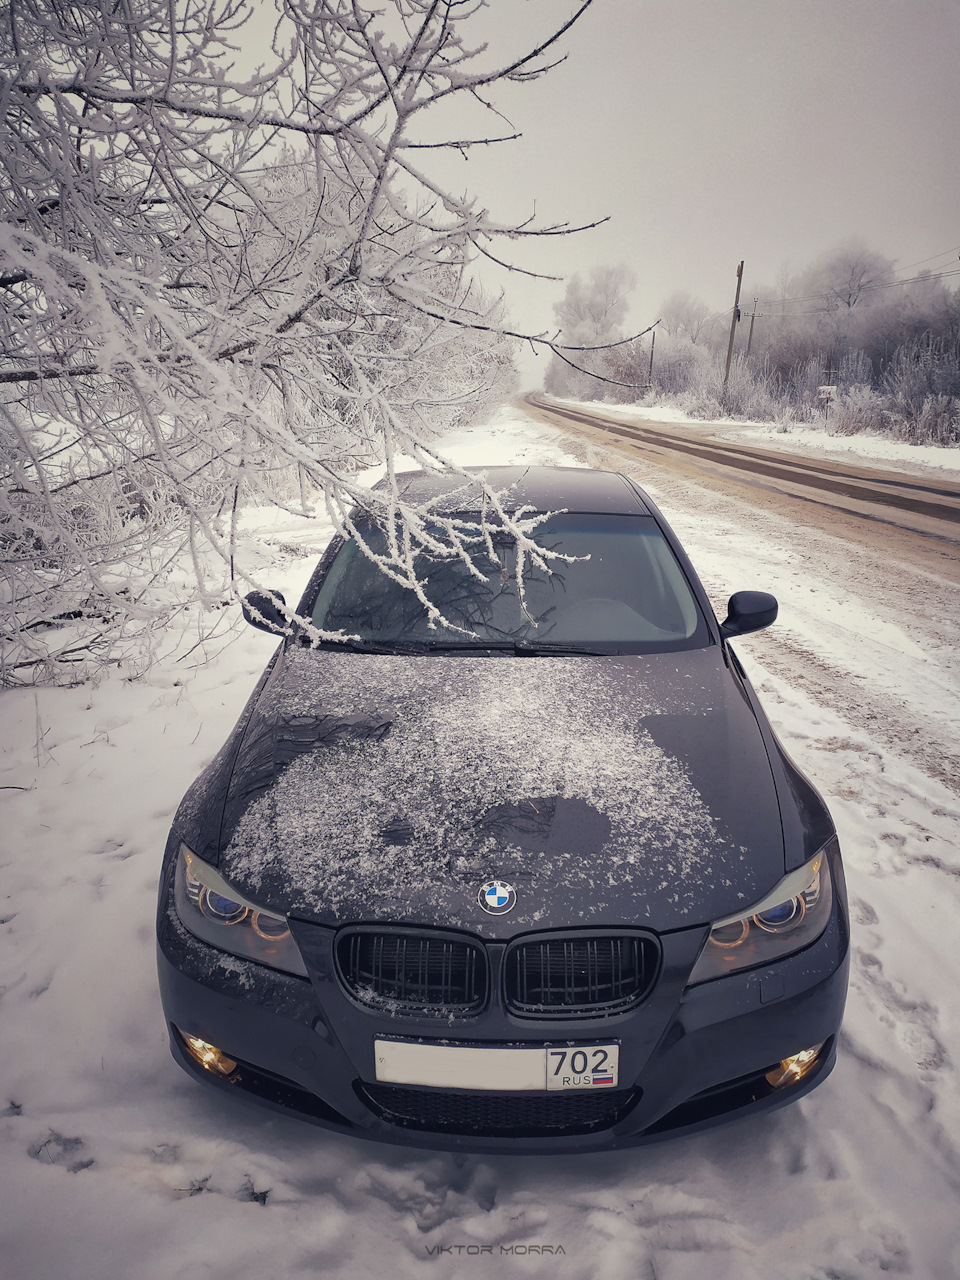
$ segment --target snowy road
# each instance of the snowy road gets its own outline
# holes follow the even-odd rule
[[[717,429],[701,423],[654,431],[633,424],[627,437],[606,434],[628,411],[609,416],[593,407],[576,410],[567,447],[592,465],[625,470],[663,496],[667,511],[681,528],[680,511],[691,515],[698,540],[712,539],[714,552],[735,544],[749,561],[758,587],[761,575],[782,602],[775,649],[759,644],[774,672],[916,761],[954,791],[960,788],[960,522],[960,467],[947,472],[921,466],[907,446],[896,469],[851,464],[851,460],[785,453],[793,437],[767,438],[764,449],[746,443],[734,424]],[[840,475],[853,482],[841,491],[830,487],[811,502],[809,490]],[[704,432],[735,437],[703,452]],[[806,460],[809,469],[802,485],[788,478]],[[715,607],[723,609],[725,581],[716,582]],[[747,537],[733,544],[726,541],[739,527]],[[890,493],[893,476],[900,478],[899,492]],[[891,650],[913,661],[891,661]],[[684,447],[684,438],[696,451],[693,461]],[[764,483],[756,484],[757,467],[763,468]],[[788,467],[776,465],[784,456],[792,459]],[[890,499],[914,504],[886,506]],[[708,580],[702,558],[697,565]]]
[[[779,509],[794,512],[800,523],[811,523],[812,515],[796,509],[796,502],[814,502],[828,509],[818,515],[847,525],[857,543],[870,538],[870,531],[857,527],[858,521],[867,520],[892,527],[897,537],[936,553],[936,543],[947,543],[946,555],[960,564],[960,486],[937,475],[856,465],[847,460],[842,463],[774,449],[717,439],[709,424],[685,424],[680,428],[643,419],[631,421],[629,411],[611,414],[609,407],[575,407],[538,395],[526,395],[521,403],[544,420],[615,447],[628,457],[654,461],[691,474],[702,484],[712,478],[737,493],[745,486],[774,493]],[[903,535],[920,534],[920,543]]]
[[[563,1159],[432,1156],[343,1139],[202,1090],[178,1070],[167,1052],[153,969],[152,924],[155,879],[167,826],[181,792],[222,742],[272,648],[264,635],[239,627],[229,648],[208,658],[189,636],[144,682],[113,676],[97,688],[24,690],[2,694],[2,897],[0,901],[0,1179],[2,1183],[1,1279],[259,1280],[262,1275],[358,1277],[389,1269],[396,1278],[533,1276],[572,1280],[862,1280],[888,1273],[938,1280],[960,1276],[956,1221],[960,1207],[960,796],[960,610],[953,559],[898,556],[885,539],[863,542],[733,490],[514,414],[448,443],[460,463],[576,462],[627,470],[648,487],[682,537],[719,611],[737,588],[771,589],[782,601],[778,625],[736,645],[787,748],[826,796],[839,825],[855,927],[851,990],[837,1069],[823,1087],[790,1109],[707,1134],[632,1152]],[[330,529],[252,512],[276,586],[295,597]]]

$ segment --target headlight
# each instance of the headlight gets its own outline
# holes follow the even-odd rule
[[[177,913],[184,926],[196,936],[227,952],[302,976],[307,976],[307,971],[285,919],[262,909],[241,896],[211,867],[181,843],[175,877],[174,900]]]
[[[775,889],[743,914],[724,918],[713,923],[708,939],[691,973],[689,985],[776,960],[807,946],[821,934],[829,919],[832,902],[832,886],[828,854],[836,848],[835,836],[808,862],[784,878]]]

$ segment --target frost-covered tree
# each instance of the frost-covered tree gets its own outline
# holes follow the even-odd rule
[[[500,304],[484,299],[469,275],[475,253],[503,256],[498,244],[567,228],[500,225],[473,199],[444,189],[431,177],[429,159],[438,146],[467,151],[499,139],[444,135],[441,115],[448,97],[484,102],[498,81],[535,79],[548,65],[554,44],[591,2],[582,2],[538,44],[497,65],[470,43],[471,22],[483,0],[393,0],[377,10],[361,0],[65,0],[17,0],[0,13],[0,298],[0,459],[5,475],[0,508],[5,678],[31,678],[118,655],[117,637],[140,645],[186,598],[169,574],[189,550],[201,595],[218,597],[250,581],[237,544],[237,511],[249,498],[300,495],[320,494],[337,520],[359,499],[399,534],[383,567],[415,588],[414,551],[439,535],[424,513],[403,505],[391,484],[375,499],[354,480],[357,463],[380,459],[391,477],[399,455],[439,468],[434,442],[441,429],[488,404],[511,372],[510,338]],[[452,528],[440,538],[464,555],[468,546]]]
[[[576,274],[568,281],[564,298],[554,306],[562,350],[553,354],[545,375],[544,386],[548,393],[569,398],[591,398],[603,395],[604,379],[608,377],[607,365],[616,346],[625,341],[623,327],[636,278],[627,267],[593,267],[586,279]]]
[[[673,293],[662,305],[660,310],[662,330],[672,337],[685,338],[695,345],[708,322],[714,315],[706,304],[689,293],[681,290]]]
[[[853,243],[831,253],[799,276],[792,284],[792,293],[810,303],[813,310],[830,311],[855,308],[874,290],[892,283],[894,276],[894,265],[893,261],[859,243]]]

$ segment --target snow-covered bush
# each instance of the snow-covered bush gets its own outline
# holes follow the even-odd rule
[[[883,408],[883,397],[868,385],[856,384],[843,391],[830,406],[828,419],[833,433],[840,435],[853,435],[864,431],[882,435],[888,428],[888,420]]]
[[[915,443],[957,444],[960,440],[960,353],[941,342],[933,342],[928,339],[899,348],[884,377],[885,403],[897,435]]]
[[[914,444],[928,444],[944,446],[960,446],[960,398],[948,395],[930,395],[925,397],[918,411],[912,412],[909,417],[892,413],[895,435]]]
[[[712,377],[715,362],[712,353],[705,345],[696,343],[684,334],[677,336],[658,330],[652,373],[653,387],[664,395],[673,396],[688,392],[699,394],[705,381]]]

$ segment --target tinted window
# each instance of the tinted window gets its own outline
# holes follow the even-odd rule
[[[549,573],[525,563],[523,604],[517,588],[517,555],[514,543],[506,537],[495,542],[496,562],[483,549],[473,557],[482,579],[473,576],[458,557],[418,556],[415,568],[426,595],[449,622],[475,635],[462,635],[443,628],[429,629],[427,611],[415,593],[386,577],[352,539],[344,543],[319,590],[312,621],[323,630],[342,631],[369,641],[508,644],[514,642],[606,646],[643,651],[693,647],[708,643],[708,635],[688,583],[653,518],[564,513],[545,522],[534,535],[538,544],[549,550],[579,558],[572,563],[551,560]],[[363,533],[370,549],[381,553],[386,546],[383,531],[373,527]]]

